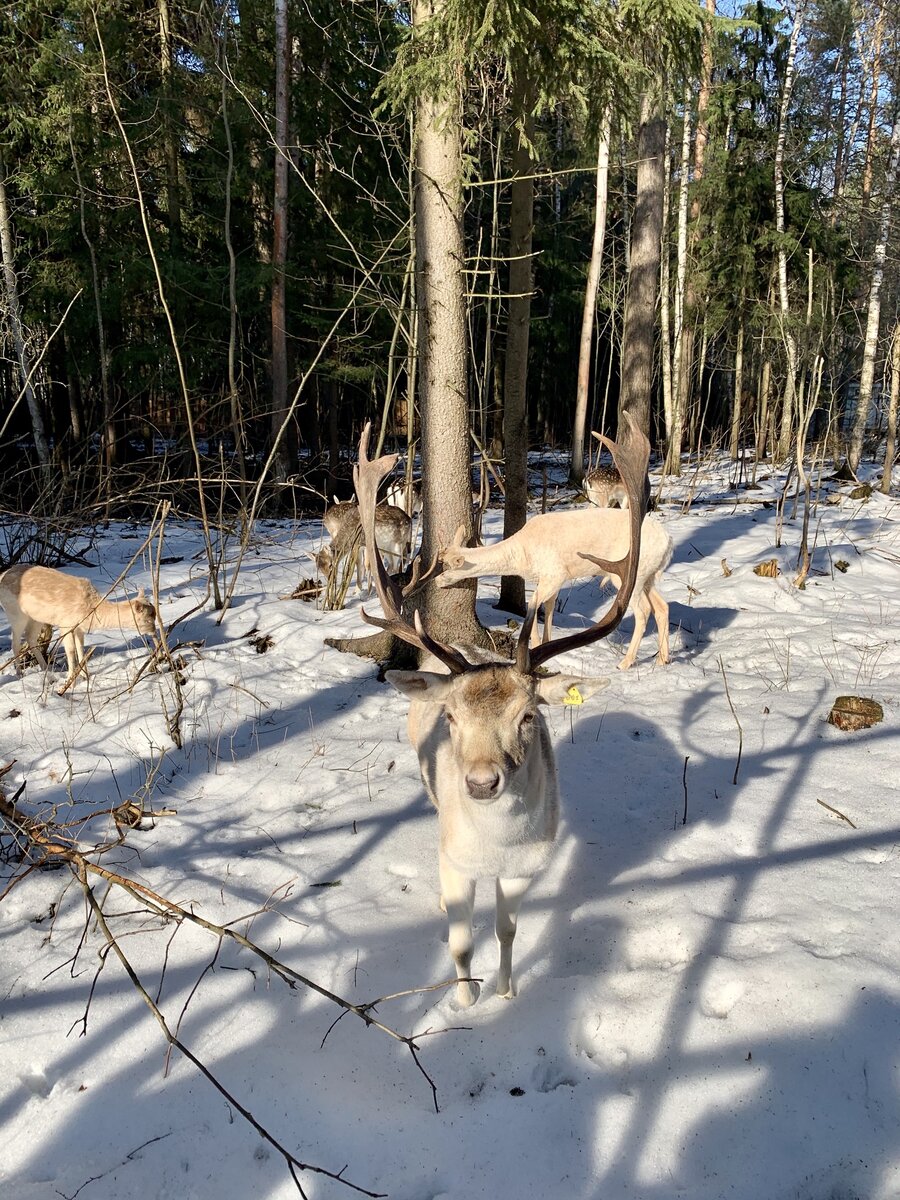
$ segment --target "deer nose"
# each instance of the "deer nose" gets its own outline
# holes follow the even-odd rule
[[[468,792],[472,798],[479,800],[488,800],[494,798],[500,790],[501,776],[496,767],[486,765],[482,768],[477,768],[466,774],[465,780]]]

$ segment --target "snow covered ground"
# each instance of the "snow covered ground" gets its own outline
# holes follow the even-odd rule
[[[349,1014],[327,1033],[341,1009],[307,988],[290,989],[246,949],[196,926],[152,920],[131,897],[93,881],[124,954],[180,1039],[252,1116],[297,1157],[397,1200],[561,1198],[588,1200],[886,1200],[900,1196],[900,826],[897,725],[900,688],[900,504],[876,494],[864,504],[824,489],[810,528],[817,545],[806,590],[793,588],[800,521],[788,504],[782,548],[775,549],[777,478],[735,499],[723,470],[667,487],[662,512],[677,546],[662,588],[671,606],[673,664],[658,667],[652,627],[635,666],[582,708],[551,710],[565,815],[555,859],[525,900],[516,945],[519,997],[496,999],[491,888],[479,894],[475,971],[486,983],[476,1007],[458,1011],[452,988],[384,1000],[376,1016],[401,1034],[415,1033],[441,1109],[406,1046]],[[97,860],[214,923],[229,924],[297,972],[355,1003],[440,982],[453,975],[438,900],[435,826],[405,734],[405,700],[376,679],[372,664],[323,647],[323,638],[360,630],[359,601],[334,614],[286,597],[310,570],[300,551],[318,543],[318,528],[262,522],[222,625],[207,607],[177,628],[184,658],[183,750],[173,747],[163,710],[175,705],[172,676],[145,674],[129,688],[147,652],[138,640],[97,633],[90,678],[60,698],[36,670],[0,676],[0,757],[17,762],[2,784],[31,814],[72,822],[84,845],[116,831],[107,817],[83,818],[135,795],[158,814]],[[98,974],[105,938],[67,868],[31,873],[0,902],[0,1188],[4,1200],[282,1200],[298,1193],[281,1156],[178,1051],[170,1053],[155,1020],[113,953]],[[197,530],[169,525],[161,574],[161,615],[167,623],[204,595]],[[90,575],[102,591],[136,552],[147,531],[122,525],[96,536]],[[884,705],[884,722],[863,732],[843,733],[824,721],[840,693],[870,696]],[[630,617],[610,641],[567,656],[565,669],[608,675],[629,640]],[[556,632],[577,627],[603,607],[595,581],[564,592]],[[306,1171],[300,1177],[310,1198],[351,1195],[343,1184]],[[496,624],[494,580],[482,582],[481,617]],[[128,581],[150,585],[151,560],[141,553]],[[777,579],[755,576],[752,566],[775,556],[783,569]],[[5,837],[4,881],[21,870]],[[486,537],[499,536],[499,513],[487,514]],[[250,638],[272,638],[264,654]]]

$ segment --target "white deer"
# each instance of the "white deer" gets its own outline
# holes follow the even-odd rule
[[[599,576],[619,582],[619,575],[604,568],[596,558],[619,559],[626,555],[629,545],[631,487],[624,509],[592,507],[535,516],[511,537],[488,546],[463,547],[463,531],[460,527],[451,546],[442,552],[444,570],[436,583],[445,588],[467,579],[488,575],[518,575],[535,584],[533,603],[544,610],[543,641],[550,641],[555,604],[561,588],[571,581]],[[672,557],[672,538],[657,517],[650,515],[643,517],[637,579],[631,601],[635,624],[631,641],[618,669],[628,670],[634,662],[651,613],[655,617],[658,633],[658,657],[661,664],[669,661],[668,606],[658,589],[659,578]],[[532,644],[538,644],[537,630],[532,630]]]
[[[156,624],[156,610],[140,590],[136,599],[116,602],[103,599],[88,579],[67,575],[59,570],[33,565],[15,565],[0,575],[0,603],[11,626],[13,652],[18,656],[17,669],[21,670],[22,649],[27,647],[45,669],[49,665],[39,643],[42,627],[46,625],[60,629],[67,660],[68,674],[62,692],[70,685],[85,660],[84,639],[86,633],[99,629],[111,629],[153,636]]]
[[[386,619],[363,615],[368,622],[386,629],[424,652],[422,670],[385,672],[388,681],[411,700],[408,724],[410,739],[418,754],[424,786],[439,814],[439,869],[442,903],[449,921],[449,947],[457,972],[457,1002],[465,1008],[476,1001],[480,988],[471,977],[473,946],[472,919],[477,879],[496,880],[496,935],[499,945],[498,995],[513,997],[512,953],[519,907],[532,878],[543,869],[551,855],[558,825],[559,797],[553,746],[540,706],[546,704],[578,704],[609,683],[609,679],[564,675],[538,675],[538,668],[552,656],[606,637],[622,620],[637,576],[643,485],[649,453],[648,441],[629,425],[629,438],[620,446],[611,446],[627,482],[632,503],[631,538],[620,561],[601,564],[623,581],[612,607],[593,627],[531,650],[528,639],[536,610],[533,603],[521,630],[515,663],[491,661],[472,647],[457,648],[435,641],[425,631],[418,611],[412,624],[402,613],[403,594],[388,576],[379,554],[374,555],[375,582]],[[355,479],[365,528],[372,542],[377,485],[396,460],[391,456],[369,462],[366,451],[369,428],[363,433]]]

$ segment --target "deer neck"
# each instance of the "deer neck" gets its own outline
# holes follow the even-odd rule
[[[522,555],[518,547],[514,544],[510,544],[510,538],[492,545],[481,547],[466,547],[463,551],[466,561],[475,565],[479,568],[479,572],[486,572],[488,568],[494,573],[501,574],[521,574],[522,560]]]
[[[93,609],[83,627],[88,632],[99,629],[116,629],[135,626],[134,618],[129,601],[119,602],[100,600]]]

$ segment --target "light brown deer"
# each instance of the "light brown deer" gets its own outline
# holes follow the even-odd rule
[[[627,491],[618,471],[614,466],[598,465],[589,472],[585,479],[585,493],[590,503],[600,508],[617,506],[621,508],[627,507]]]
[[[314,557],[319,570],[327,574],[333,569],[337,571],[347,556],[355,553],[357,591],[363,591],[364,581],[371,578],[372,570],[361,527],[358,504],[351,502],[337,502],[326,510],[322,523],[332,539],[330,545],[323,547]],[[383,502],[377,505],[375,517],[375,533],[378,547],[391,561],[395,570],[402,570],[410,554],[412,526],[411,518],[399,507]]]
[[[496,935],[499,945],[498,995],[513,997],[512,953],[519,907],[531,880],[548,863],[558,829],[559,797],[553,746],[540,706],[547,704],[580,704],[610,680],[569,675],[540,676],[537,669],[553,656],[609,636],[624,616],[638,571],[644,477],[649,454],[648,442],[629,421],[628,434],[620,446],[610,445],[629,489],[631,531],[620,560],[597,564],[623,581],[609,611],[592,627],[531,650],[529,637],[536,610],[533,603],[523,624],[514,663],[489,660],[483,651],[440,643],[427,634],[417,611],[412,624],[402,612],[403,593],[388,575],[379,554],[374,555],[375,583],[385,617],[362,616],[419,649],[424,657],[419,671],[386,671],[388,681],[411,700],[408,723],[410,740],[417,751],[425,789],[439,813],[439,869],[442,903],[449,921],[449,947],[456,967],[458,1003],[466,1008],[477,1000],[480,985],[471,978],[473,945],[472,918],[477,879],[496,880]],[[394,464],[395,456],[367,460],[368,425],[362,436],[355,479],[367,540],[374,543],[375,498],[379,482]]]
[[[488,546],[470,547],[462,546],[463,528],[458,529],[453,544],[442,552],[444,570],[436,584],[446,588],[463,580],[488,575],[518,575],[535,584],[533,603],[544,608],[543,642],[550,641],[556,599],[563,586],[575,580],[601,576],[617,582],[620,576],[605,569],[594,555],[609,559],[623,558],[628,549],[632,520],[627,510],[633,504],[630,486],[625,509],[590,507],[535,516],[511,537]],[[669,661],[668,606],[658,589],[659,580],[672,555],[672,538],[657,517],[650,515],[643,517],[637,579],[631,601],[635,624],[633,635],[619,669],[628,670],[634,662],[651,613],[655,617],[658,633],[658,657],[661,664]],[[533,645],[539,643],[536,626],[531,633]]]
[[[18,656],[17,667],[21,671],[21,653],[26,646],[46,670],[48,663],[39,643],[42,626],[59,628],[67,659],[68,675],[61,692],[70,685],[85,660],[84,635],[100,628],[151,635],[155,632],[156,610],[140,590],[136,599],[116,602],[103,599],[88,579],[70,576],[58,570],[34,565],[15,565],[0,575],[0,603],[11,626],[13,652]]]
[[[399,508],[411,518],[419,514],[422,506],[421,482],[411,480],[408,489],[404,481],[399,480],[387,488],[385,495],[386,503]]]

